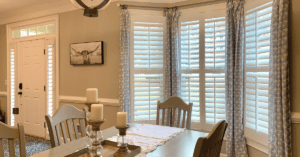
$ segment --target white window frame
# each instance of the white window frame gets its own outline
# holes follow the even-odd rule
[[[245,125],[244,132],[247,144],[267,154],[268,154],[268,136],[269,135],[258,132],[255,131],[255,130],[248,128]],[[245,13],[244,14],[246,18],[247,11],[256,8],[272,1],[274,0],[253,0],[251,1],[246,1],[245,6],[245,10],[244,8]],[[264,72],[269,70],[269,68],[262,68],[262,70],[256,70],[258,68],[252,68],[257,72]],[[246,107],[245,100],[244,103],[244,113],[246,113]],[[271,6],[265,6],[260,9],[264,9],[269,7]],[[245,86],[244,89],[244,95],[245,97],[246,90]],[[244,115],[244,119],[246,119],[246,114]],[[245,71],[244,76],[246,76],[246,72]],[[245,44],[246,42],[246,36],[245,38]],[[257,12],[258,10],[254,11]],[[252,69],[251,68],[247,68],[250,69]],[[246,28],[246,23],[245,25]],[[246,20],[244,21],[246,22]],[[245,79],[244,81],[246,81]],[[246,34],[246,31],[245,32]]]
[[[165,69],[165,60],[164,62],[163,69],[161,70],[151,70],[151,72],[147,70],[135,70],[134,67],[134,39],[133,41],[134,34],[133,23],[137,21],[142,22],[148,22],[157,18],[161,18],[165,19],[161,22],[163,22],[164,35],[163,54],[164,59],[163,60],[165,59],[165,51],[166,41],[165,43],[166,37],[166,21],[162,11],[156,11],[150,10],[148,11],[136,9],[129,9],[130,15],[130,37],[131,35],[130,44],[130,83],[131,111],[131,118],[132,122],[140,123],[155,124],[156,124],[156,120],[136,121],[135,122],[134,115],[134,76],[135,72],[142,73],[150,73],[148,74],[155,73],[162,73],[163,75],[163,87],[165,87],[165,77],[164,73]]]
[[[191,127],[192,129],[197,130],[208,132],[213,128],[215,124],[210,124],[206,123],[205,102],[205,73],[215,73],[220,71],[221,73],[225,73],[225,69],[220,70],[210,69],[205,69],[205,42],[201,42],[201,41],[205,41],[205,19],[224,17],[226,16],[226,3],[219,3],[221,4],[216,4],[212,6],[206,6],[188,9],[182,10],[180,10],[182,14],[179,18],[179,31],[180,32],[181,32],[181,22],[199,20],[199,70],[182,70],[181,73],[199,73],[199,94],[200,102],[199,100],[200,106],[200,123],[196,122],[192,122]],[[181,36],[179,32],[179,53],[180,51],[181,53],[181,40],[180,38]]]
[[[18,46],[18,42],[30,40],[41,39],[45,39],[48,43],[47,39],[55,39],[54,42],[55,46],[55,50],[53,50],[55,57],[55,63],[54,67],[53,90],[54,88],[53,95],[53,103],[52,110],[53,108],[52,114],[59,106],[59,15],[53,15],[49,16],[35,19],[18,22],[6,25],[7,43],[7,85],[8,83],[7,90],[7,123],[11,125],[15,125],[14,124],[11,123],[12,116],[11,95],[11,84],[10,67],[11,69],[10,62],[10,48],[12,45],[15,49],[15,54],[17,54]],[[38,35],[24,37],[16,38],[12,38],[12,31],[17,29],[26,28],[39,25],[42,25],[46,23],[51,23],[55,24],[55,33]],[[50,113],[52,113],[48,111],[48,104],[45,112],[46,114]],[[16,115],[15,120],[15,124],[18,122],[18,118]],[[16,94],[17,84],[15,84],[15,92]],[[17,68],[17,63],[15,63],[15,67]],[[46,81],[46,86],[48,86],[48,84]],[[46,53],[48,53],[48,50],[46,50]],[[17,75],[15,79],[16,81],[17,79]],[[45,50],[46,48],[47,44],[46,46],[45,44]],[[15,105],[14,107],[19,107]],[[47,94],[46,97],[47,99]]]

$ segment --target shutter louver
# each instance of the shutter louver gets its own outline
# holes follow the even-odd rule
[[[187,103],[193,102],[192,117],[192,121],[196,122],[200,122],[200,100],[199,93],[200,95],[199,86],[199,73],[182,73],[181,76],[181,98]]]
[[[135,112],[134,115],[136,121],[147,120],[154,120],[156,119],[156,115],[157,101],[163,101],[163,74],[135,74],[134,77],[134,107]]]
[[[214,124],[221,120],[222,120],[226,119],[226,115],[225,96],[225,73],[206,73],[205,76],[205,99],[206,119],[206,123],[209,123]]]
[[[268,97],[269,75],[269,65],[270,43],[271,13],[272,15],[272,1],[262,6],[247,11],[245,26],[246,36],[246,51],[245,59],[246,65],[245,72],[246,70],[245,80],[245,107],[246,127],[265,134],[268,134]]]
[[[205,97],[206,123],[214,124],[221,120],[226,119],[225,100],[225,41],[225,27],[226,29],[225,21],[225,17],[220,17],[218,18],[205,19]]]
[[[153,70],[158,69],[163,69],[163,34],[164,36],[163,29],[163,24],[161,23],[135,22],[134,25],[134,68],[137,69]]]
[[[181,68],[183,71],[181,75],[181,98],[187,103],[193,103],[192,116],[192,118],[191,118],[193,122],[200,122],[200,98],[199,73],[194,73],[194,72],[199,70],[199,20],[197,20],[193,21],[181,22],[181,29],[180,33],[181,41]]]
[[[205,28],[205,65],[206,69],[224,69],[225,65],[225,17],[219,17],[221,18],[206,19]]]
[[[164,34],[163,23],[147,22],[133,22],[133,61],[134,67],[133,82],[134,90],[133,92],[134,96],[133,100],[134,104],[134,121],[147,121],[156,119],[157,105],[157,101],[163,101],[164,95],[163,59],[164,59]]]
[[[195,21],[183,22],[181,24],[181,69],[185,70],[198,69],[199,69],[199,20]]]

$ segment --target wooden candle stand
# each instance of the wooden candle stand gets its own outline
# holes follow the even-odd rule
[[[98,121],[95,122],[90,120],[87,122],[89,123],[87,124],[92,126],[92,131],[100,131],[101,130],[100,127],[106,120]]]

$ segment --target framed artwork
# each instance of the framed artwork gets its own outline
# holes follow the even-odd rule
[[[95,65],[104,64],[103,46],[103,42],[101,41],[97,42],[93,42],[79,43],[70,44],[70,64],[73,65]]]

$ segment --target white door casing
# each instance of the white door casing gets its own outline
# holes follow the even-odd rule
[[[46,56],[44,52],[45,46],[45,39],[41,39],[37,40],[24,41],[19,43],[19,51],[18,56],[19,60],[18,76],[18,83],[22,83],[23,88],[17,90],[23,94],[17,96],[20,113],[19,118],[19,122],[23,123],[25,128],[25,133],[31,135],[40,137],[45,138],[45,130],[44,126],[46,111],[46,89],[45,91],[46,83]]]
[[[24,119],[21,117],[23,116],[21,111],[22,106],[20,105],[18,91],[19,93],[19,69],[21,62],[19,52],[20,44],[23,42],[43,39],[44,43],[43,52],[45,48],[44,65],[44,80],[43,91],[46,85],[46,91],[43,98],[45,103],[44,105],[45,109],[43,111],[43,117],[39,119],[45,120],[44,116],[47,114],[52,115],[58,107],[59,99],[58,101],[59,89],[59,55],[57,55],[59,52],[58,46],[59,48],[59,15],[52,15],[48,16],[29,20],[17,22],[6,25],[7,41],[7,95],[7,124],[14,126],[18,123],[23,123]],[[16,38],[15,34],[13,32],[14,30],[27,29],[28,27],[28,35],[24,37],[20,36]],[[20,114],[13,114],[13,108],[19,108]],[[34,30],[33,28],[37,28],[36,34],[29,33],[29,29]],[[49,29],[51,31],[47,31],[48,29],[48,24],[54,24]],[[39,29],[46,25],[46,30]],[[44,128],[44,135],[47,134],[47,130]],[[44,33],[39,33],[39,31],[44,31]],[[44,127],[44,124],[41,125]]]

